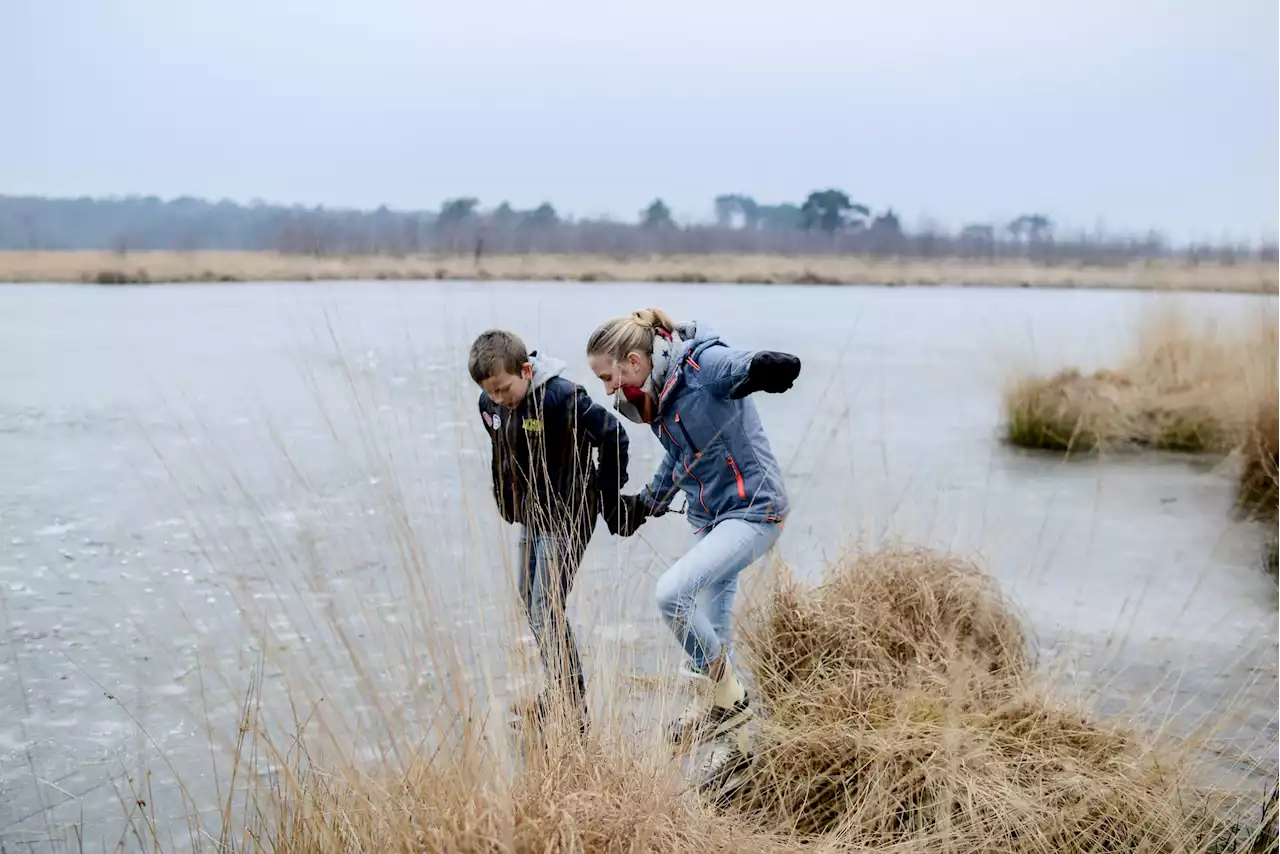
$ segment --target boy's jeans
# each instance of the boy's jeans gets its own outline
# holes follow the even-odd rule
[[[520,592],[546,673],[548,690],[564,692],[570,715],[578,708],[585,715],[585,680],[574,635],[566,614],[566,600],[591,533],[589,528],[585,533],[569,534],[532,532],[522,524],[520,528]]]
[[[695,534],[696,544],[659,578],[656,587],[656,600],[662,616],[683,646],[690,659],[690,665],[696,673],[706,674],[709,663],[716,660],[731,643],[732,604],[741,571],[767,552],[781,535],[782,527],[779,523],[755,523],[731,518]]]

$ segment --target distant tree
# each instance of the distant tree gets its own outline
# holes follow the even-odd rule
[[[867,226],[865,219],[871,215],[870,209],[866,206],[855,202],[853,203],[848,215],[845,219],[845,227],[860,230]],[[897,220],[896,214],[893,214],[893,221]]]
[[[39,250],[43,248],[42,230],[38,219],[32,211],[19,214],[19,220],[24,238],[25,248],[31,250]],[[116,235],[113,239],[113,247],[119,254],[123,254],[127,249],[127,242],[122,245],[126,248],[122,251],[117,248],[123,238]]]
[[[1051,219],[1042,214],[1024,214],[1011,221],[1007,227],[1008,232],[1017,240],[1021,241],[1025,238],[1031,242],[1038,242],[1046,238],[1052,230],[1053,226]]]
[[[401,227],[402,231],[401,242],[405,252],[415,254],[419,252],[421,248],[421,235],[420,224],[416,217],[410,216],[403,219]]]
[[[388,253],[399,254],[399,250],[395,224],[396,217],[385,204],[377,208],[369,219],[368,227],[370,248],[375,253]]]
[[[824,191],[815,191],[810,194],[800,209],[804,228],[808,230],[818,227],[829,234],[833,234],[851,224],[862,225],[862,219],[871,213],[866,206],[852,202],[847,194],[837,189],[829,189]]]
[[[478,199],[469,197],[448,200],[443,204],[437,222],[439,226],[451,226],[459,224],[472,218],[479,203]]]
[[[962,253],[968,256],[976,255],[989,258],[995,257],[995,228],[988,224],[968,224],[963,227],[959,235],[959,246]]]
[[[200,248],[200,236],[196,228],[189,223],[182,226],[178,233],[177,242],[177,247],[179,251],[187,253],[193,252]]]
[[[944,257],[948,251],[949,247],[944,228],[940,222],[928,214],[922,215],[912,233],[913,253],[923,258]]]
[[[1168,242],[1165,236],[1157,230],[1152,229],[1147,231],[1142,246],[1142,250],[1146,253],[1157,257],[1166,253],[1168,249]]]
[[[866,233],[868,237],[871,250],[878,253],[896,252],[900,251],[903,241],[903,232],[899,218],[895,211],[889,209],[874,218]]]
[[[536,209],[526,215],[525,220],[529,225],[538,228],[548,228],[556,226],[560,220],[554,207],[549,202],[544,202]]]
[[[759,206],[752,197],[739,194],[725,194],[715,198],[714,202],[717,225],[722,228],[733,228],[740,217],[743,229],[754,230],[757,226],[759,218]]]
[[[871,233],[877,236],[888,237],[902,237],[902,231],[901,224],[898,216],[891,208],[874,219],[870,227]]]
[[[803,215],[800,207],[790,203],[785,203],[777,205],[759,205],[754,208],[755,221],[760,223],[761,227],[772,230],[795,230],[803,227]]]
[[[515,223],[522,218],[512,207],[509,202],[503,201],[493,212],[491,216],[494,222],[501,226],[507,226]]]
[[[717,225],[722,228],[728,228],[732,226],[734,217],[740,210],[737,195],[730,194],[717,196],[714,201],[715,213]]]
[[[994,230],[993,226],[985,224],[971,224],[964,226],[960,234],[961,241],[984,242],[991,243],[994,239]]]
[[[670,210],[663,200],[658,197],[641,213],[642,225],[645,229],[653,230],[674,228],[675,224],[672,218]]]
[[[1012,221],[1006,228],[1016,241],[1026,244],[1026,257],[1033,260],[1038,260],[1044,263],[1051,263],[1055,252],[1052,236],[1053,222],[1044,214],[1024,214]]]
[[[754,198],[736,193],[726,193],[726,195],[716,197],[716,224],[723,228],[735,228],[740,219],[743,229],[754,229],[759,218],[759,205],[755,204]]]
[[[0,195],[0,250],[90,250],[134,253],[151,250],[211,250],[274,251],[328,255],[382,252],[398,254],[436,250],[457,252],[558,251],[626,255],[639,252],[698,251],[800,252],[820,248],[804,233],[805,215],[797,203],[761,204],[745,194],[727,193],[716,198],[717,221],[740,232],[728,235],[724,228],[676,227],[665,203],[654,205],[630,223],[563,216],[549,204],[525,211],[504,203],[482,215],[475,199],[457,198],[433,210],[345,209],[268,203],[258,199],[248,204],[184,197],[166,201],[154,196],[52,198]],[[893,235],[905,226],[893,210],[863,215],[851,199],[847,208],[836,199],[840,225],[832,235],[862,227],[862,233],[831,244],[827,250],[889,252],[917,257],[1019,255],[1037,263],[1080,262],[1118,264],[1153,258],[1175,258],[1217,263],[1276,260],[1276,238],[1248,243],[1176,244],[1158,233],[1107,234],[1102,228],[1070,235],[1043,214],[1029,213],[996,226],[976,222],[950,232],[939,224],[914,223],[900,239]],[[824,208],[816,202],[809,206],[810,228],[823,229]],[[498,225],[511,217],[511,226]]]
[[[477,238],[472,227],[479,201],[472,197],[449,199],[443,203],[435,224],[437,248],[450,252],[463,252],[469,248],[476,249],[473,240]]]

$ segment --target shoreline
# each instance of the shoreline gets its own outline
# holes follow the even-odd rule
[[[476,260],[472,255],[380,255],[318,256],[255,252],[199,252],[155,251],[120,254],[105,251],[61,252],[9,252],[0,252],[0,283],[95,284],[106,285],[229,282],[293,282],[346,280],[635,282],[857,286],[916,286],[1087,289],[1274,294],[1280,292],[1278,265],[1253,260],[1237,264],[1196,264],[1167,260],[1113,266],[949,259],[901,259],[854,256],[795,256],[744,254],[673,255],[626,258],[580,254],[491,255]]]

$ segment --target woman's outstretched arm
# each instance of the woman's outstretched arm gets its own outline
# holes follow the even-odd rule
[[[700,355],[699,366],[703,387],[712,394],[722,398],[739,399],[758,391],[769,393],[781,393],[789,390],[800,373],[801,365],[799,358],[791,354],[768,350],[756,351],[739,350],[726,347],[710,347]]]

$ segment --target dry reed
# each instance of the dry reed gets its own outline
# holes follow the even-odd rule
[[[1273,577],[1280,573],[1280,534],[1275,526],[1280,512],[1280,361],[1277,356],[1280,344],[1274,319],[1268,334],[1263,337],[1263,345],[1270,350],[1270,358],[1261,362],[1256,375],[1252,374],[1251,387],[1255,401],[1240,433],[1239,446],[1241,465],[1237,491],[1237,506],[1245,513],[1270,524],[1270,535],[1264,548],[1263,566]]]
[[[1210,323],[1197,326],[1175,311],[1161,311],[1143,317],[1131,352],[1119,369],[1098,371],[1088,376],[1071,367],[1052,376],[1019,379],[1005,391],[1006,440],[1018,446],[1071,452],[1110,449],[1130,445],[1177,451],[1242,452],[1251,459],[1275,445],[1274,410],[1280,390],[1276,381],[1277,325],[1274,313],[1244,332],[1222,330]],[[1259,478],[1249,473],[1250,484]]]
[[[1260,401],[1244,432],[1241,449],[1243,460],[1239,490],[1239,501],[1243,509],[1263,518],[1275,520],[1280,502],[1280,485],[1277,480],[1280,467],[1280,400],[1273,394]]]
[[[107,284],[242,281],[397,280],[565,280],[585,282],[632,281],[699,283],[941,285],[1009,287],[1081,288],[1276,293],[1278,288],[1277,265],[1255,262],[1228,265],[1149,262],[1112,266],[1070,264],[1046,265],[1024,261],[924,260],[831,255],[801,256],[750,254],[675,255],[628,257],[582,254],[493,255],[476,262],[471,255],[376,255],[330,256],[288,255],[271,252],[141,252],[124,255],[89,251],[81,252],[0,252],[0,282],[77,282]]]
[[[372,773],[342,763],[326,772],[296,760],[270,791],[258,791],[243,834],[223,850],[301,854],[325,852],[574,852],[795,851],[1174,852],[1249,851],[1265,834],[1220,826],[1190,782],[1193,767],[1185,755],[1156,746],[1134,729],[1098,722],[1050,696],[1037,676],[1020,623],[989,578],[967,562],[927,552],[901,550],[841,561],[815,590],[784,578],[748,618],[743,659],[751,664],[766,718],[759,726],[757,760],[746,785],[717,810],[692,795],[676,764],[662,751],[624,733],[618,721],[602,721],[585,741],[558,728],[515,770],[472,721],[453,719],[455,738],[397,770],[389,765]]]
[[[763,827],[845,838],[875,849],[979,851],[1196,851],[1222,844],[1220,832],[1197,806],[1186,761],[1126,727],[1096,722],[1051,696],[1032,670],[1022,630],[999,594],[971,564],[923,551],[869,555],[841,564],[817,591],[785,585],[769,604],[750,640],[769,712],[756,773],[738,804]]]

